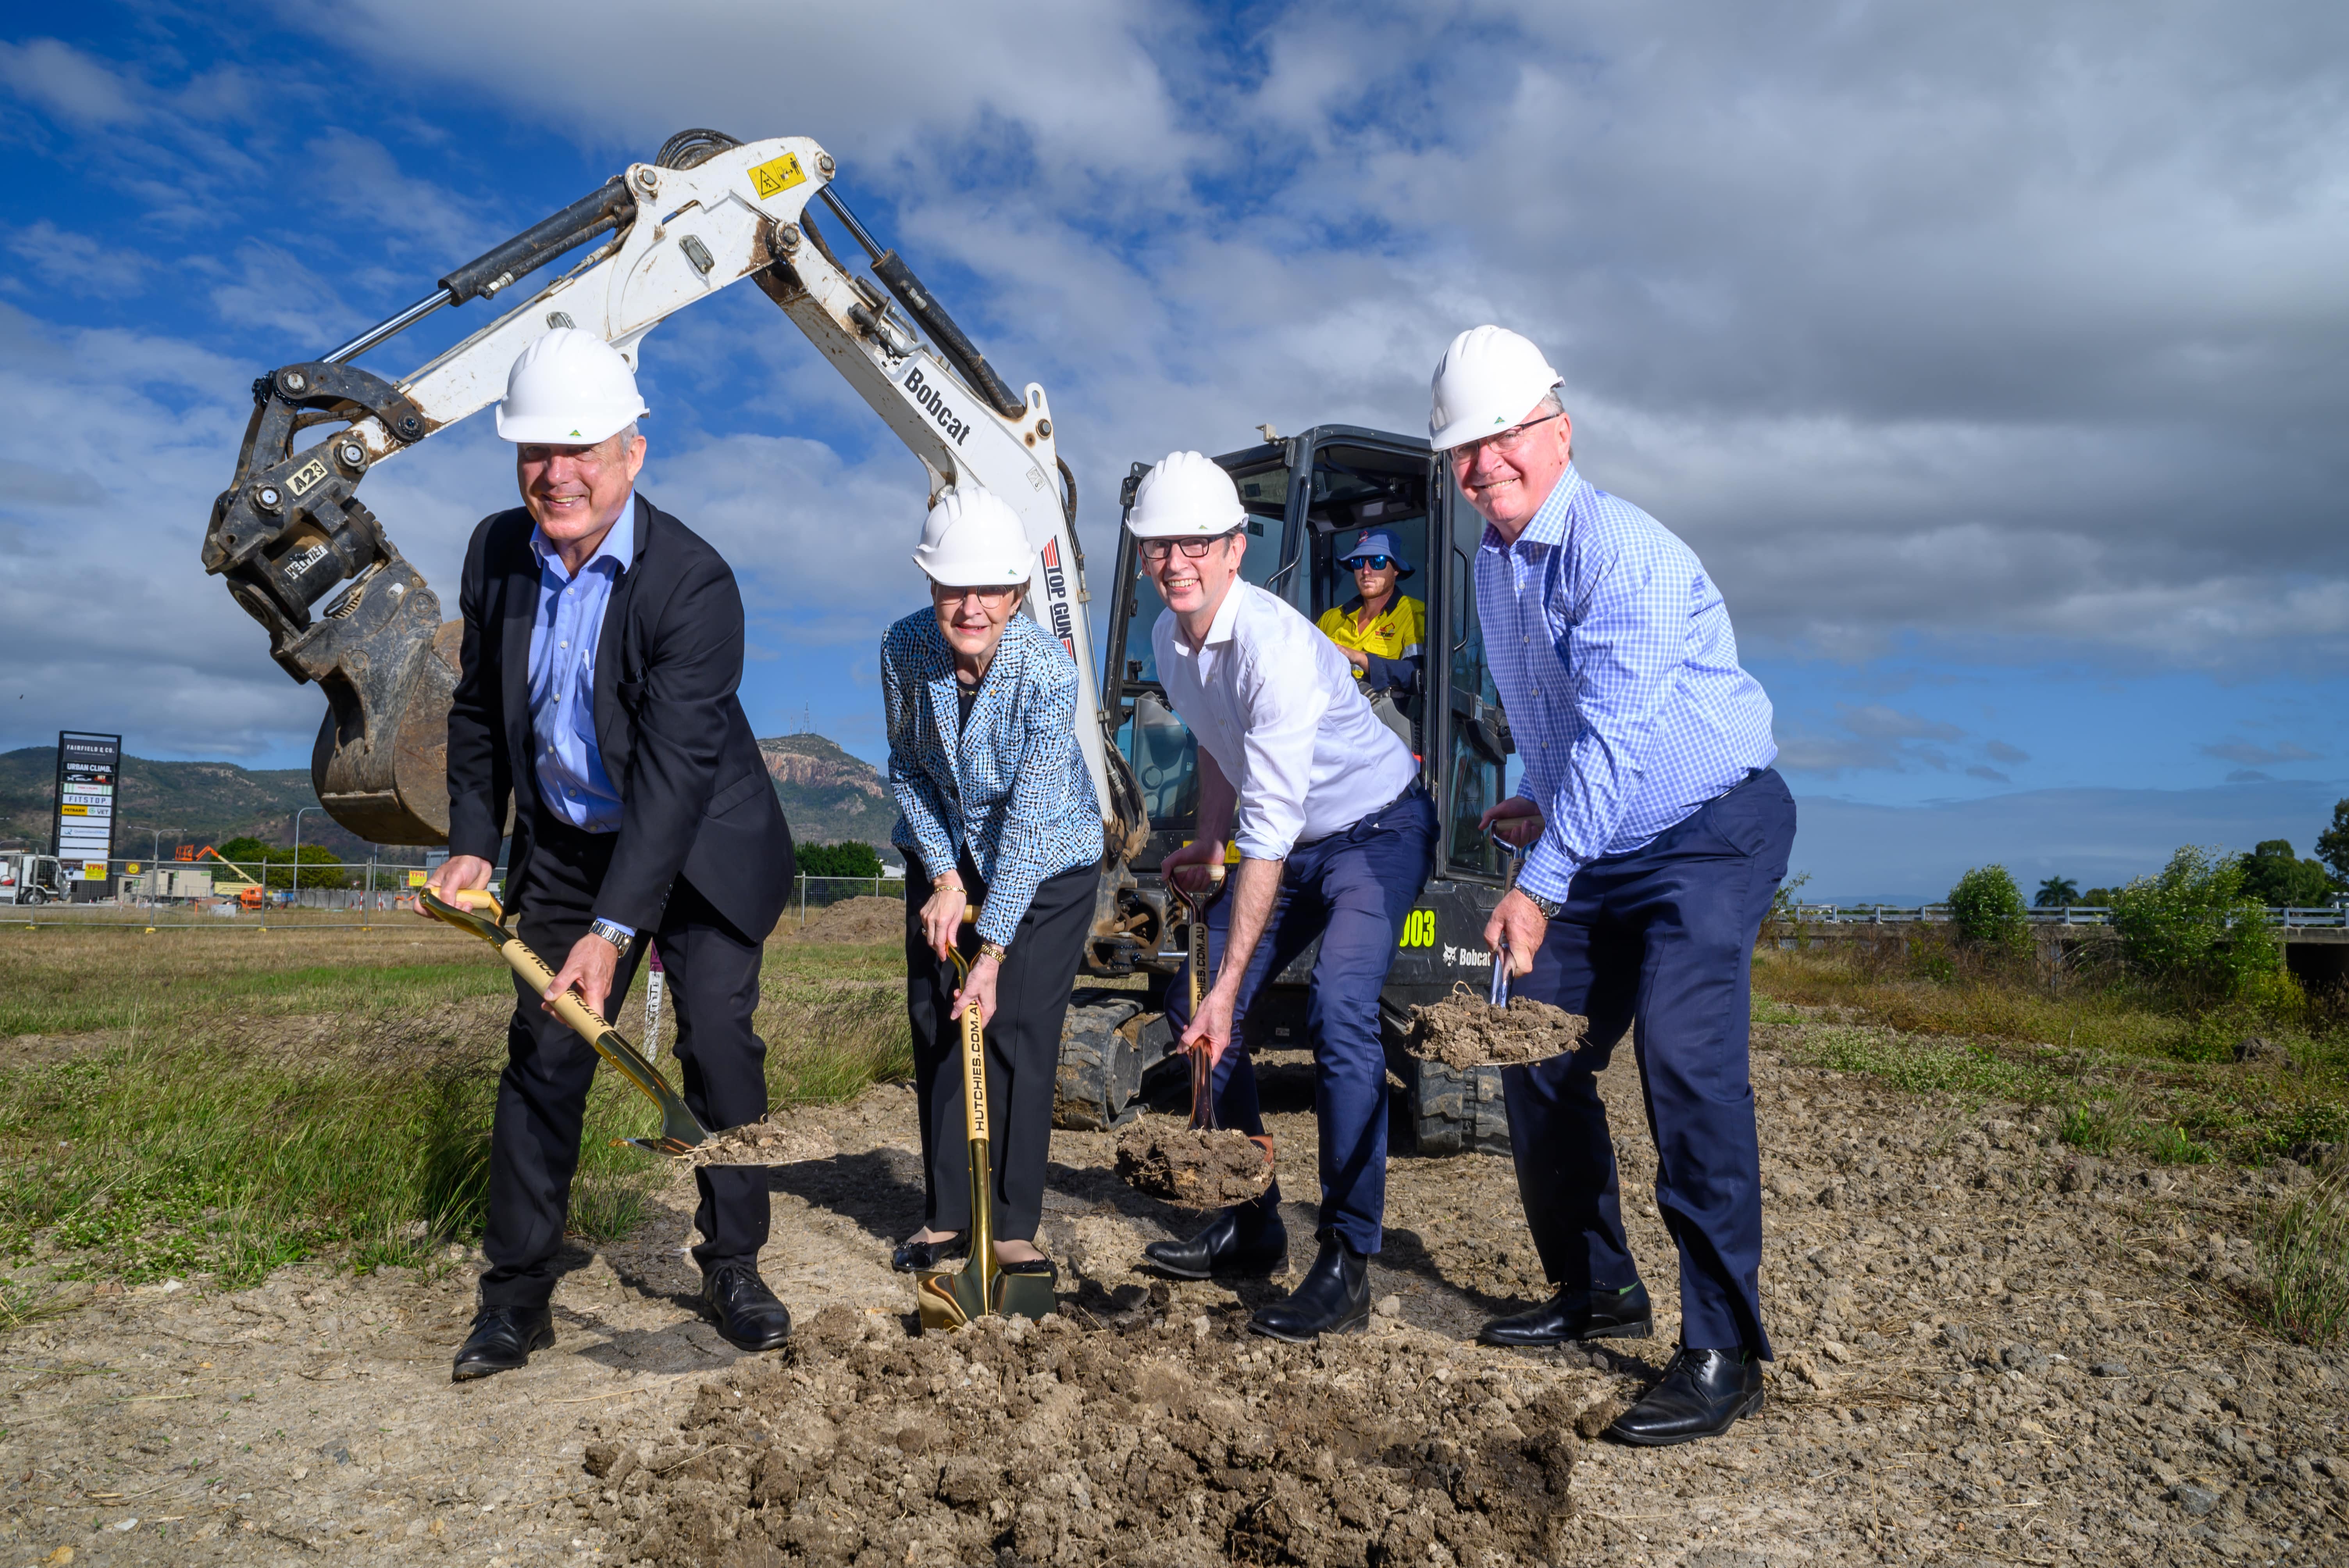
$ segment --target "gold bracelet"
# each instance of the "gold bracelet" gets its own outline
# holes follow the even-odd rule
[[[982,958],[990,958],[1001,965],[1008,957],[1007,949],[1000,944],[989,940],[981,942],[979,954]]]

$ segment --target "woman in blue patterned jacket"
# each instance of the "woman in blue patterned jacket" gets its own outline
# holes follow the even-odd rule
[[[1008,1272],[1054,1275],[1053,1264],[1037,1247],[1061,1027],[1092,915],[1104,839],[1100,809],[1076,739],[1078,673],[1065,647],[1020,609],[1035,558],[1017,514],[995,495],[948,491],[930,511],[914,559],[930,579],[932,605],[893,624],[884,637],[881,660],[892,787],[903,814],[892,836],[906,859],[908,1000],[925,1165],[925,1225],[895,1252],[896,1269],[932,1270],[960,1252],[970,1222],[962,1104],[957,1016],[975,999],[986,1021],[997,1256]],[[967,985],[959,987],[948,954],[957,941],[973,959]],[[981,909],[975,933],[961,926],[967,903]]]

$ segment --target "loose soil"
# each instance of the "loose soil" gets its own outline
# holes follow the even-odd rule
[[[1199,1222],[1116,1179],[1114,1133],[1056,1135],[1040,1240],[1062,1264],[1062,1319],[916,1337],[909,1278],[888,1272],[889,1246],[921,1222],[920,1166],[911,1091],[894,1086],[810,1117],[834,1139],[833,1153],[773,1168],[774,1228],[762,1266],[802,1325],[792,1350],[748,1357],[719,1340],[693,1307],[690,1172],[674,1172],[656,1219],[627,1243],[564,1256],[554,1345],[520,1372],[452,1387],[447,1364],[473,1309],[473,1259],[352,1279],[315,1266],[282,1270],[257,1289],[58,1287],[67,1315],[1,1332],[0,1563],[762,1564],[1613,1563],[1745,1568],[1782,1563],[2336,1563],[2349,1558],[2349,1353],[2278,1343],[2244,1315],[2258,1204],[2306,1183],[2306,1171],[2085,1160],[2010,1105],[1908,1095],[1786,1059],[1808,1025],[1759,1028],[1754,1078],[1767,1190],[1763,1296],[1777,1352],[1767,1408],[1723,1440],[1647,1451],[1588,1439],[1661,1371],[1677,1329],[1675,1259],[1648,1192],[1654,1169],[1628,1049],[1599,1080],[1613,1108],[1626,1222],[1659,1308],[1657,1339],[1516,1353],[1474,1345],[1476,1325],[1546,1295],[1505,1156],[1393,1160],[1371,1335],[1295,1349],[1246,1335],[1247,1315],[1296,1278],[1183,1284],[1151,1277],[1140,1248]],[[1259,1061],[1268,1119],[1298,1171],[1315,1165],[1309,1063],[1274,1052]],[[1311,1257],[1311,1208],[1288,1204],[1294,1269]],[[46,1275],[38,1264],[11,1269],[19,1308]]]
[[[1405,1047],[1413,1057],[1463,1070],[1486,1066],[1519,1065],[1577,1050],[1588,1028],[1588,1018],[1527,997],[1512,997],[1505,1006],[1496,1006],[1472,993],[1464,984],[1456,983],[1453,994],[1433,1005],[1413,1006]]]
[[[1185,1209],[1205,1210],[1248,1202],[1262,1195],[1271,1185],[1274,1166],[1264,1147],[1238,1130],[1192,1128],[1171,1118],[1145,1115],[1129,1126],[1118,1140],[1115,1158],[1117,1175],[1143,1194]]]
[[[783,938],[822,943],[866,944],[898,940],[904,937],[906,917],[904,898],[864,895],[843,900],[808,913],[804,925],[794,925],[788,913],[777,934]]]
[[[795,1109],[780,1120],[771,1116],[743,1126],[717,1133],[678,1160],[687,1166],[731,1165],[783,1165],[828,1157],[837,1150],[832,1135],[811,1112]]]

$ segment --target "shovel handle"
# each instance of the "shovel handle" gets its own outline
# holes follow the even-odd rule
[[[497,897],[486,889],[456,890],[447,897],[446,902],[465,910],[486,910],[492,921],[502,923],[504,918],[502,906]]]

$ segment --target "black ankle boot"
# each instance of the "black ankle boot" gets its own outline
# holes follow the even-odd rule
[[[1160,1271],[1182,1279],[1203,1280],[1214,1274],[1279,1273],[1287,1264],[1288,1234],[1276,1213],[1265,1214],[1251,1208],[1232,1207],[1221,1210],[1206,1227],[1187,1240],[1154,1242],[1144,1248],[1144,1258]],[[1256,1220],[1253,1224],[1242,1224],[1244,1213]]]
[[[1368,1254],[1354,1252],[1334,1234],[1322,1240],[1317,1258],[1297,1287],[1286,1299],[1257,1310],[1247,1326],[1252,1332],[1292,1343],[1308,1343],[1323,1334],[1360,1333],[1366,1329],[1371,1309],[1367,1273]]]

